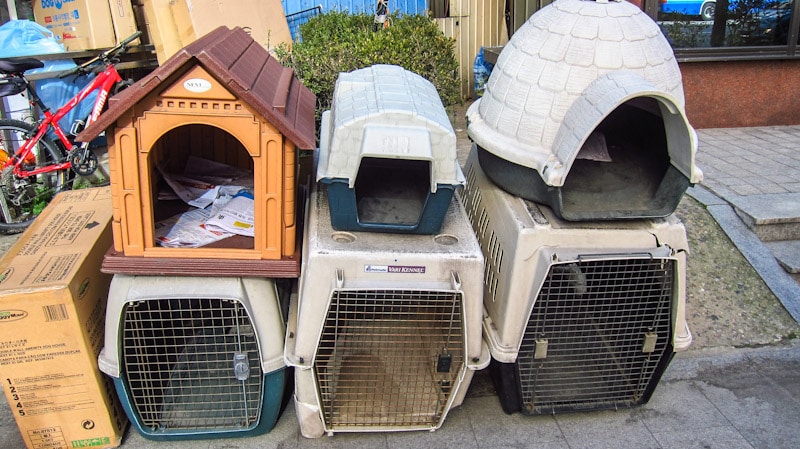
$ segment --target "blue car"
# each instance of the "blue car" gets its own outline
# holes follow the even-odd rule
[[[661,0],[660,5],[662,13],[675,13],[693,16],[698,16],[703,20],[713,20],[714,18],[716,3],[715,5],[715,0]]]
[[[757,20],[757,26],[748,37],[751,44],[772,45],[785,45],[788,41],[793,8],[793,2],[790,0],[782,0],[778,2],[766,5],[764,9],[758,11]]]

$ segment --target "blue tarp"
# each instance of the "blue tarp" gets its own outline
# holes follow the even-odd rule
[[[12,20],[0,26],[0,57],[17,57],[64,53],[65,49],[56,40],[51,31],[32,21],[26,20]],[[47,73],[53,73],[53,78],[47,78],[36,81],[35,86],[36,91],[45,104],[49,106],[53,112],[74,96],[91,80],[94,75],[87,75],[62,79],[57,78],[58,73],[75,67],[75,63],[70,58],[61,60],[46,60],[44,68],[27,71],[25,75]],[[61,120],[58,124],[67,132],[73,121],[86,118],[91,111],[96,95],[95,91]]]

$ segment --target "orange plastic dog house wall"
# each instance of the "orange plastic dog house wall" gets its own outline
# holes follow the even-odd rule
[[[128,257],[257,260],[293,257],[297,252],[297,149],[315,149],[314,115],[315,97],[294,75],[292,70],[284,67],[242,29],[220,27],[181,50],[148,75],[110,100],[110,109],[77,137],[81,141],[89,141],[105,130],[108,143],[109,165],[112,186],[114,251]],[[159,185],[162,181],[157,166],[177,169],[191,156],[204,158],[252,171],[254,192],[254,237],[232,237],[201,248],[169,248],[156,246],[154,231],[156,222],[170,211],[158,196]]]

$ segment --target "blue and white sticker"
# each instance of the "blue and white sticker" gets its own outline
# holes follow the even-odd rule
[[[376,265],[368,264],[364,266],[364,271],[367,273],[391,273],[414,274],[424,274],[426,271],[426,266],[394,265]]]

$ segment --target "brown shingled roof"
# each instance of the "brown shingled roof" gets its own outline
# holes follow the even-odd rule
[[[316,149],[314,108],[316,101],[315,95],[298,80],[291,69],[283,66],[241,28],[231,29],[221,26],[185,47],[166,61],[162,65],[127,89],[113,97],[109,104],[109,109],[76,137],[79,142],[89,142],[110,126],[129,108],[136,104],[178,70],[195,60],[226,87],[230,92],[259,113],[300,149]]]

